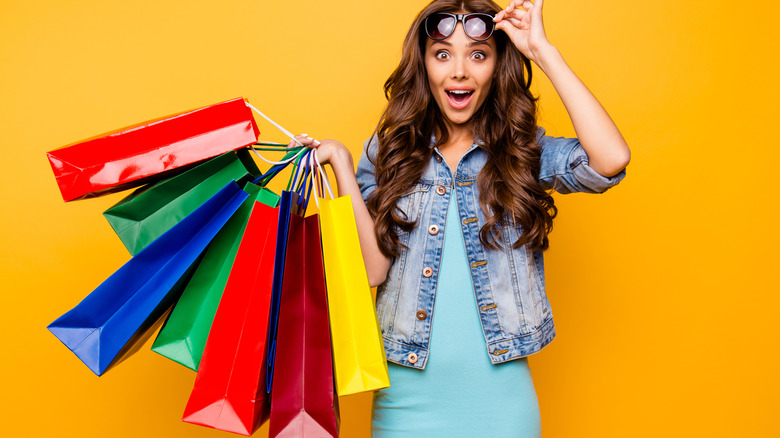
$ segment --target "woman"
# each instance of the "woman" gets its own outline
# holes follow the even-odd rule
[[[542,20],[543,0],[511,2],[505,10],[489,0],[433,1],[417,16],[405,39],[401,62],[384,86],[389,101],[373,138],[368,142],[355,175],[349,150],[336,140],[317,141],[303,135],[296,139],[318,150],[319,159],[332,165],[341,195],[351,195],[370,284],[377,287],[377,310],[389,363],[391,387],[374,394],[373,432],[376,437],[443,436],[535,437],[541,434],[539,408],[526,357],[544,348],[556,335],[544,286],[543,252],[557,211],[549,191],[600,193],[621,181],[631,153],[623,137],[602,106],[567,65],[558,50],[546,38]],[[536,99],[530,92],[532,62],[549,77],[571,117],[578,138],[551,138],[536,126]]]

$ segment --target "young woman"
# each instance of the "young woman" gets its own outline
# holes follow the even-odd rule
[[[539,408],[526,357],[543,349],[556,335],[545,289],[543,258],[556,209],[550,191],[601,193],[624,178],[630,154],[624,138],[601,105],[567,65],[558,50],[546,38],[542,20],[542,0],[511,2],[505,10],[489,0],[435,0],[420,12],[406,36],[401,62],[384,86],[389,101],[375,134],[366,145],[355,176],[351,154],[345,146],[334,140],[316,141],[302,134],[297,140],[318,150],[319,159],[332,165],[341,195],[351,195],[370,284],[377,287],[377,310],[389,363],[391,387],[374,394],[373,429],[374,437],[483,437],[538,437],[541,433]],[[552,138],[536,125],[536,99],[530,92],[532,62],[551,80],[571,118],[578,138]]]

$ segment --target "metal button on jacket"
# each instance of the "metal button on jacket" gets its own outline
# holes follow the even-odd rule
[[[436,193],[440,195],[444,195],[446,192],[446,187],[442,186],[438,186],[436,189]]]
[[[424,310],[418,310],[416,314],[417,318],[420,320],[424,320],[427,316],[427,312]]]
[[[418,361],[418,356],[414,353],[409,353],[408,357],[407,355],[407,361],[408,359],[409,363],[414,364]]]
[[[430,277],[432,276],[433,272],[432,268],[428,267],[425,267],[423,270],[423,275],[426,277]]]
[[[439,231],[439,227],[436,225],[431,225],[428,230],[431,235],[436,235],[438,232]]]
[[[438,163],[442,162],[442,160],[441,156],[437,155],[435,157],[437,162],[440,162]]]

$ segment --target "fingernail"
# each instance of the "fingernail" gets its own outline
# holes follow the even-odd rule
[[[308,140],[313,140],[313,138],[308,136],[305,138]]]
[[[309,135],[305,133],[302,133],[301,136],[306,137]]]
[[[319,141],[315,139],[316,140],[313,140],[314,147],[315,146],[319,146],[320,144],[320,142]]]

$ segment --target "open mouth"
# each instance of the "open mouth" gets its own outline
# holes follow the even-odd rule
[[[473,95],[474,91],[472,90],[445,90],[450,104],[453,108],[458,109],[465,108],[463,107],[467,106]]]

